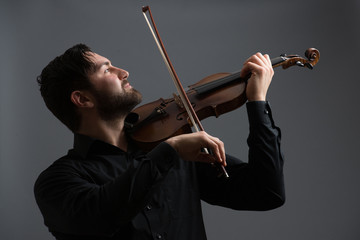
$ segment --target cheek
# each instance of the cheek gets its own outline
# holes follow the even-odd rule
[[[111,92],[119,92],[119,90],[122,91],[121,82],[116,78],[105,78],[107,79],[103,79],[98,85],[98,89],[101,90]]]

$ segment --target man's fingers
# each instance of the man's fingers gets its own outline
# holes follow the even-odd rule
[[[209,140],[209,146],[211,149],[216,161],[220,162],[222,165],[226,166],[226,158],[224,144],[220,139],[206,134]]]
[[[226,158],[224,146],[223,142],[219,139],[215,137],[209,136],[205,131],[199,131],[201,132],[180,135],[167,139],[166,142],[172,146],[179,154],[184,160],[190,161],[213,162],[220,162],[224,166],[226,166]],[[211,154],[206,153],[202,151],[205,147]]]

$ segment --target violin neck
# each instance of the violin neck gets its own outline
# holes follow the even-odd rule
[[[272,58],[271,61],[273,68],[276,67],[285,61],[286,61],[286,58],[282,56],[278,56],[280,57]]]
[[[241,71],[237,71],[227,76],[199,86],[194,87],[190,90],[194,90],[199,94],[203,94],[208,93],[219,88],[220,87],[224,87],[233,83],[237,82],[246,81],[250,78],[251,74],[244,78],[241,78],[240,75]],[[278,66],[278,65],[286,60],[284,57],[283,58],[282,56],[271,59],[271,62],[273,67]]]
[[[246,79],[244,79],[240,77],[240,71],[238,71],[227,76],[198,86],[192,88],[189,90],[193,90],[197,92],[197,94],[205,94],[217,89],[220,87],[224,87],[233,83],[242,81]]]

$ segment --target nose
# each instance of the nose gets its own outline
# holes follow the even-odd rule
[[[124,80],[128,78],[129,76],[129,72],[123,69],[117,68],[118,72],[118,75],[121,80]]]

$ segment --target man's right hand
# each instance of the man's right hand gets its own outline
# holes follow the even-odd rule
[[[223,142],[219,139],[210,135],[203,131],[199,132],[179,135],[170,138],[165,141],[175,149],[178,153],[181,158],[187,161],[208,162],[208,163],[217,162],[221,163],[224,166],[226,166],[225,148]],[[209,149],[213,154],[208,154],[202,151],[203,147]]]

